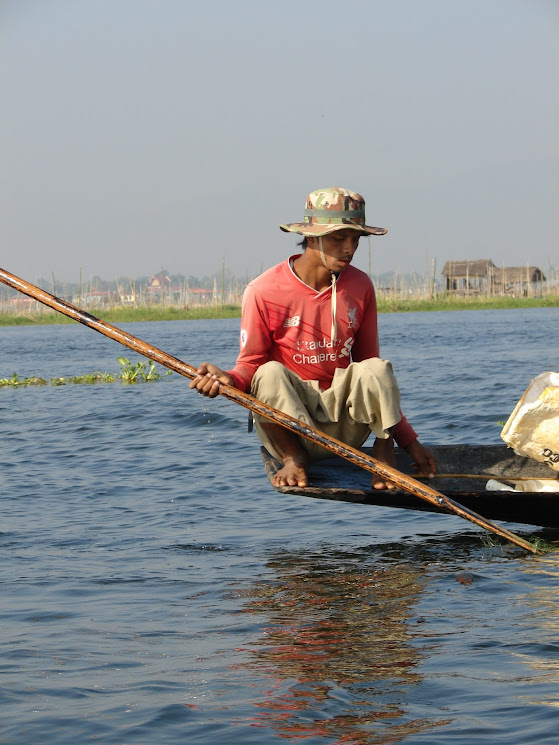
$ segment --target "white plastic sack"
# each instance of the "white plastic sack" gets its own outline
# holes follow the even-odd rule
[[[503,428],[501,435],[506,444],[513,448],[516,454],[530,457],[540,462],[546,463],[555,470],[559,471],[559,373],[545,372],[533,379]]]

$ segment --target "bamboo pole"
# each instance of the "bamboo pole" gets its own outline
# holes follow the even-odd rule
[[[222,262],[222,266],[221,289],[221,305],[222,309],[224,307],[225,297],[225,257],[223,254]]]
[[[508,476],[496,474],[483,474],[461,473],[436,473],[433,477],[441,479],[474,479],[487,480],[494,479],[502,481],[517,482],[546,479],[545,480],[557,481],[558,490],[559,492],[559,477],[555,479],[547,477],[535,476]],[[425,479],[429,477],[417,474],[414,478],[421,479]]]
[[[430,273],[428,253],[427,247],[425,250],[426,273],[427,289],[427,293],[430,300],[432,296],[430,280]]]
[[[220,395],[284,427],[294,433],[322,446],[331,452],[368,471],[391,481],[398,487],[445,511],[460,516],[534,554],[542,553],[524,539],[459,504],[443,494],[388,465],[313,428],[286,414],[267,405],[229,385],[220,384]],[[0,268],[0,281],[48,306],[170,369],[192,380],[198,376],[196,368],[113,326],[17,277]]]

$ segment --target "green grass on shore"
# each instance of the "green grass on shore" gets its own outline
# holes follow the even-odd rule
[[[240,318],[241,312],[240,306],[225,305],[217,307],[202,307],[185,310],[169,307],[165,308],[157,307],[144,307],[140,308],[120,307],[109,309],[102,308],[89,311],[94,316],[113,324],[132,322],[187,320],[233,318]],[[6,314],[0,314],[0,326],[29,325],[44,325],[74,323],[72,319],[58,312],[46,312],[22,315]]]
[[[443,295],[433,299],[424,298],[378,297],[378,313],[466,310],[511,309],[545,307],[559,307],[559,295],[551,295],[529,298],[515,298],[498,296],[479,298],[456,297]],[[124,307],[109,309],[99,309],[92,313],[106,322],[114,324],[132,322],[239,318],[241,314],[240,306],[227,305],[195,308],[187,310],[172,308],[151,307],[135,308]],[[70,323],[75,322],[58,312],[46,312],[31,314],[0,314],[0,326],[43,325]]]
[[[548,295],[539,297],[519,298],[514,298],[506,296],[496,296],[471,298],[448,295],[441,295],[434,299],[424,298],[402,298],[398,297],[386,298],[378,298],[378,309],[380,313],[405,312],[432,311],[475,310],[507,309],[546,307],[559,307],[559,295]]]

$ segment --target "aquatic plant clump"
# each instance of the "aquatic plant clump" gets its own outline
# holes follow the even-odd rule
[[[550,542],[539,536],[532,536],[527,538],[528,543],[540,554],[545,554],[557,551],[558,547],[557,542]],[[485,548],[490,549],[497,548],[510,549],[510,545],[501,541],[498,536],[488,532],[480,534],[480,538]]]
[[[40,386],[47,385],[49,381],[43,378],[33,376],[25,378],[20,378],[18,374],[14,372],[11,378],[4,378],[0,379],[0,387],[22,387],[32,385]]]
[[[153,361],[139,361],[134,364],[127,358],[119,357],[118,361],[121,366],[121,371],[117,374],[97,371],[79,376],[45,378],[34,376],[22,378],[15,372],[8,378],[0,378],[0,387],[9,388],[15,388],[33,386],[62,386],[70,384],[91,384],[120,382],[130,384],[142,382],[151,382],[159,380],[168,375],[173,374],[170,370],[162,375],[157,370]]]
[[[119,356],[118,361],[121,366],[120,380],[128,383],[147,382],[161,379],[162,375],[157,372],[154,362],[148,359],[148,368],[146,371],[146,362],[139,361],[135,365],[127,358]],[[168,370],[166,375],[171,375],[172,371]]]

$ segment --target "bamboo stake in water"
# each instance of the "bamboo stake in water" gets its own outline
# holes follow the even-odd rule
[[[263,403],[231,386],[220,384],[220,394],[229,399],[305,438],[318,444],[335,454],[364,469],[391,481],[398,487],[443,510],[460,516],[534,554],[542,553],[527,541],[470,510],[432,488],[360,451],[345,444]],[[123,331],[89,314],[0,268],[0,281],[48,306],[170,369],[190,379],[198,377],[196,368]]]

